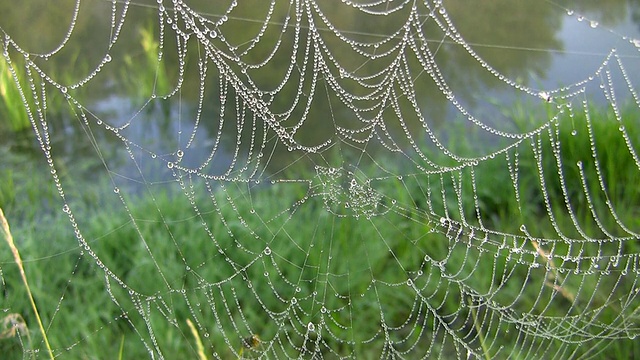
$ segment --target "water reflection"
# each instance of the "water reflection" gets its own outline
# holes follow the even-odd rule
[[[640,19],[638,19],[638,11],[640,11],[640,1],[636,0],[607,0],[603,1],[597,0],[559,0],[555,3],[563,7],[585,15],[606,26],[615,26],[627,20],[627,16],[631,15],[631,20],[640,26]]]
[[[504,107],[510,101],[501,92],[518,93],[513,86],[491,72],[459,44],[446,23],[447,19],[485,63],[519,85],[550,86],[582,80],[602,58],[585,61],[583,56],[571,61],[571,71],[562,65],[567,58],[562,51],[581,44],[591,49],[611,49],[610,37],[599,38],[587,30],[567,31],[567,23],[571,21],[563,7],[576,9],[605,27],[639,25],[639,0],[581,1],[533,2],[444,0],[444,10],[422,6],[417,14],[407,5],[388,16],[368,15],[339,1],[318,2],[316,7],[297,12],[283,1],[270,8],[268,2],[240,2],[234,9],[230,2],[190,1],[186,3],[201,15],[185,15],[174,9],[165,9],[161,41],[156,1],[129,4],[94,1],[82,2],[74,19],[75,1],[48,2],[26,1],[19,7],[7,2],[0,4],[0,27],[54,81],[69,88],[69,94],[86,108],[48,109],[54,115],[48,119],[69,153],[93,155],[72,148],[82,140],[69,142],[65,134],[70,131],[81,137],[89,131],[99,148],[120,157],[124,146],[139,165],[152,156],[170,163],[213,176],[248,178],[284,177],[297,166],[339,166],[367,161],[363,155],[390,154],[402,149],[411,158],[411,142],[426,142],[424,124],[433,129],[462,116],[447,97],[450,91],[462,105],[472,113],[483,113],[487,96],[497,97]],[[183,19],[199,19],[193,26],[215,29],[204,42]],[[111,58],[96,77],[76,89],[71,85],[80,83],[103,63],[107,52]],[[287,129],[300,150],[282,141],[277,126]],[[21,56],[7,43],[11,59],[19,65]],[[133,177],[137,170],[129,164],[120,169]],[[238,82],[253,90],[243,93],[236,91]],[[268,112],[260,112],[252,101],[266,105]],[[323,146],[323,152],[313,153],[303,149]],[[411,19],[410,36],[405,35],[407,19]],[[296,25],[295,18],[302,18],[302,27]],[[54,56],[33,56],[55,52]],[[393,72],[379,73],[391,67]]]

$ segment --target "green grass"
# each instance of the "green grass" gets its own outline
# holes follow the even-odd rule
[[[25,78],[24,69],[8,62],[5,57],[0,57],[0,130],[4,131],[19,132],[31,128],[31,123],[24,107],[20,90],[17,86],[16,79],[20,84]]]
[[[124,65],[121,76],[127,88],[127,92],[132,99],[147,99],[152,95],[165,96],[172,90],[167,70],[165,65],[166,59],[159,61],[158,55],[159,51],[159,44],[153,32],[153,26],[145,26],[139,28],[140,43],[142,52],[133,56],[129,54],[124,54]]]
[[[234,274],[235,270],[225,265],[224,257],[217,256],[212,240],[190,221],[173,221],[191,217],[190,204],[182,197],[158,196],[155,203],[143,202],[131,208],[133,214],[150,214],[138,220],[140,233],[152,247],[155,258],[174,259],[173,263],[163,262],[161,268],[171,288],[190,290],[184,295],[167,292],[157,266],[153,263],[136,230],[130,224],[124,212],[95,213],[84,227],[87,238],[102,236],[91,245],[103,263],[132,288],[141,293],[150,295],[160,291],[162,296],[177,302],[188,300],[192,303],[206,301],[205,295],[197,290],[199,277],[212,284]],[[308,297],[318,286],[314,280],[327,258],[319,252],[307,254],[291,243],[296,241],[301,249],[310,249],[311,241],[328,253],[328,245],[317,234],[334,232],[332,256],[348,253],[362,254],[366,246],[373,267],[381,269],[394,264],[384,244],[379,241],[373,246],[364,240],[380,237],[365,218],[355,221],[350,218],[336,220],[326,214],[317,219],[321,204],[309,205],[310,211],[299,210],[299,220],[287,221],[288,213],[278,217],[270,211],[275,196],[286,202],[294,199],[276,187],[254,194],[256,212],[267,218],[273,217],[274,228],[282,227],[298,233],[292,238],[276,238],[269,244],[277,261],[309,256],[305,271],[297,271],[285,262],[280,264],[280,270],[268,262],[247,269],[243,274],[254,281],[254,290],[261,294],[274,293],[266,282],[264,272],[269,271],[274,282],[282,275],[300,287],[298,293]],[[21,238],[31,239],[21,245],[22,251],[39,260],[26,267],[38,289],[35,294],[44,309],[55,309],[60,292],[51,289],[64,289],[66,299],[80,298],[84,306],[82,319],[67,319],[62,317],[79,305],[65,299],[59,311],[58,326],[65,329],[65,336],[51,335],[53,344],[67,344],[63,339],[79,339],[91,334],[91,323],[117,318],[121,312],[105,295],[104,284],[95,279],[100,273],[87,255],[79,257],[73,238],[57,234],[54,248],[41,249],[38,245],[40,235],[49,238],[48,231],[39,230],[36,234],[17,231]],[[260,325],[254,330],[265,340],[277,335],[272,318],[270,322],[243,279],[235,278],[223,284],[218,295],[230,302],[233,293],[243,302],[242,309],[245,316]],[[185,307],[175,307],[179,328],[166,327],[162,320],[156,329],[168,354],[179,354],[193,351],[193,340],[184,326],[191,315]],[[136,341],[138,336],[121,321],[106,321],[111,323],[79,344],[77,351],[104,348],[116,351],[121,331],[125,333],[125,354],[128,341]],[[212,219],[210,224],[221,247],[230,251],[229,259],[239,264],[248,264],[264,247],[265,243],[243,241],[244,251],[233,252],[235,245],[218,222]],[[333,290],[340,294],[365,291],[372,276],[365,270],[370,266],[360,260],[330,270],[351,278],[354,286],[348,287],[342,282],[337,282]],[[370,291],[360,306],[364,306],[363,319],[380,317]],[[384,302],[397,303],[408,300],[409,290],[389,292]],[[329,309],[345,306],[344,300],[336,298],[334,293],[321,294],[327,297],[325,304]],[[249,235],[248,230],[235,221],[227,223],[239,240]],[[216,333],[212,313],[197,320],[207,328],[200,331]],[[65,227],[65,218],[57,217],[52,224],[38,223],[39,228],[58,230]],[[380,326],[375,322],[366,321],[356,327],[364,334],[371,334]],[[285,304],[267,295],[263,300],[270,309],[284,311]],[[250,226],[264,239],[272,238],[268,228],[257,223]],[[395,253],[402,256],[404,250],[400,249],[402,236],[389,243]],[[234,219],[236,212],[228,206],[221,208],[223,218]],[[184,253],[189,265],[199,276],[186,272],[184,263],[179,260]],[[251,334],[243,333],[228,339],[239,347],[240,339]],[[296,294],[295,288],[290,288],[280,296],[290,298]],[[208,339],[209,351],[220,346],[215,339]],[[146,350],[140,348],[126,356],[143,356]],[[228,330],[232,324],[227,320],[217,324]],[[299,222],[316,223],[316,227],[301,227]],[[233,189],[228,189],[226,196],[241,196]],[[19,292],[7,302],[21,302]],[[224,358],[231,356],[231,349],[219,352]],[[12,279],[11,268],[4,270],[5,278]],[[380,230],[385,238],[394,238],[386,231]],[[250,210],[245,208],[238,211],[248,216]],[[135,313],[130,304],[122,307]],[[355,248],[349,245],[354,241],[360,242]],[[43,273],[34,266],[47,268]],[[416,232],[429,230],[416,228]],[[157,209],[162,209],[162,219]],[[384,312],[394,315],[394,310]],[[112,289],[116,294],[122,290]],[[415,265],[421,260],[416,257]]]
[[[303,344],[305,324],[325,320],[325,328],[305,340],[326,342],[341,355],[355,354],[365,358],[377,357],[384,348],[383,335],[367,343],[381,328],[381,313],[387,326],[402,328],[389,334],[391,340],[407,339],[397,350],[424,349],[430,346],[434,312],[484,357],[506,357],[515,347],[520,330],[504,321],[498,329],[498,314],[442,275],[445,270],[481,294],[502,285],[491,299],[521,312],[529,311],[551,317],[584,316],[589,308],[600,313],[585,320],[621,325],[620,303],[612,300],[630,293],[634,274],[613,283],[599,279],[599,274],[574,276],[556,270],[576,266],[545,258],[554,245],[556,254],[569,251],[564,243],[527,243],[526,250],[539,250],[541,264],[550,268],[531,269],[518,263],[519,257],[497,247],[483,252],[463,241],[453,241],[427,209],[427,188],[432,189],[432,207],[442,215],[445,204],[437,199],[443,183],[452,220],[463,216],[472,224],[477,223],[467,169],[462,172],[465,214],[459,214],[451,178],[415,176],[376,182],[373,187],[388,197],[380,201],[385,207],[396,201],[394,209],[383,216],[338,217],[327,212],[325,199],[302,184],[253,185],[244,183],[216,184],[212,192],[197,191],[192,199],[200,211],[196,213],[188,197],[152,187],[140,195],[125,196],[126,209],[114,194],[89,189],[70,203],[81,233],[104,266],[130,287],[123,290],[113,279],[107,281],[95,258],[79,245],[67,215],[58,209],[56,194],[36,179],[37,167],[21,174],[16,166],[4,170],[4,205],[29,283],[54,354],[63,358],[149,358],[141,340],[153,344],[139,311],[145,311],[165,358],[213,358],[255,357],[265,350],[272,357],[282,357],[285,350],[268,344]],[[577,235],[562,199],[564,190],[554,177],[559,165],[566,180],[566,191],[581,226],[594,237],[602,234],[594,223],[575,163],[582,160],[592,203],[603,225],[617,236],[623,233],[606,208],[591,156],[586,112],[576,112],[572,121],[562,118],[550,134],[542,134],[544,179],[558,226],[570,236]],[[486,228],[519,235],[523,223],[534,238],[558,238],[558,233],[547,219],[536,162],[528,144],[523,144],[519,162],[520,205],[516,201],[504,157],[484,162],[475,169],[481,220]],[[588,110],[608,196],[623,223],[638,230],[638,187],[620,187],[636,178],[638,171],[620,134],[620,123],[607,111]],[[23,317],[32,340],[17,336],[0,339],[0,352],[10,359],[30,358],[32,349],[39,349],[38,358],[44,357],[45,347],[16,264],[7,250],[0,252],[2,310]],[[555,340],[535,339],[530,348],[548,358],[593,355],[597,358],[632,358],[639,354],[638,344],[621,333],[616,341],[597,341],[572,345]],[[440,332],[433,345],[448,358],[456,356],[455,345]],[[626,321],[638,321],[637,300],[626,306]],[[561,164],[548,152],[551,141],[560,140]],[[243,340],[255,334],[262,340],[254,347],[243,347]],[[412,287],[403,284],[410,277],[427,301],[420,301]],[[423,261],[424,257],[447,261],[443,269]],[[639,253],[637,242],[625,242],[626,253]],[[627,112],[622,122],[630,125],[637,121],[636,113]],[[585,244],[583,255],[592,255],[601,247]],[[626,125],[629,137],[638,140],[638,128]],[[572,341],[581,339],[570,331],[562,334]],[[555,323],[560,331],[570,324]],[[414,326],[401,327],[408,319]],[[340,334],[340,342],[328,332]],[[349,213],[335,205],[333,210]],[[526,128],[528,119],[519,119]],[[298,355],[289,348],[288,356]],[[106,183],[96,187],[110,189]]]
[[[49,358],[53,360],[54,358],[49,342],[40,317],[40,313],[35,302],[29,283],[24,271],[23,261],[15,244],[7,221],[1,208],[0,209],[0,227],[3,237],[11,251],[15,262],[19,270],[24,287],[27,293],[30,304],[32,308],[34,317],[37,321],[38,327],[43,338]],[[30,336],[28,330],[24,329],[25,325],[24,319],[18,314],[12,313],[3,318],[11,320],[3,325],[3,338],[6,338],[22,336],[21,332],[25,332],[24,336],[28,340],[27,344],[31,345]]]
[[[576,230],[576,222],[587,236],[598,239],[606,239],[610,236],[632,237],[619,223],[636,233],[640,227],[640,188],[634,186],[640,173],[623,134],[629,139],[633,151],[637,151],[640,141],[639,114],[634,105],[621,107],[621,116],[617,118],[611,108],[574,106],[571,112],[567,111],[535,140],[542,150],[539,157],[534,156],[531,142],[522,143],[518,149],[518,190],[520,201],[516,201],[514,186],[503,155],[486,161],[474,168],[479,214],[475,211],[469,170],[462,171],[464,208],[466,212],[459,214],[456,197],[450,177],[443,180],[447,196],[448,212],[454,220],[461,221],[463,216],[471,224],[478,225],[480,220],[487,228],[510,234],[523,235],[520,226],[524,224],[531,237],[539,239],[557,239],[563,236],[582,240],[583,235]],[[556,257],[554,262],[549,264],[552,271],[546,275],[549,281],[544,285],[551,288],[556,280],[560,283],[559,296],[550,306],[544,308],[545,314],[579,316],[581,312],[596,308],[600,311],[599,319],[605,323],[627,321],[638,323],[640,307],[636,300],[625,311],[626,321],[620,318],[621,310],[615,299],[622,299],[633,291],[635,276],[618,276],[633,266],[632,260],[614,266],[605,259],[618,253],[618,242],[575,242],[571,248],[561,241],[553,241],[543,244],[531,241],[525,248],[538,250],[543,258],[553,251]],[[620,340],[595,342],[588,346],[568,347],[570,356],[594,354],[595,358],[635,358],[639,355],[637,343],[624,337]],[[605,282],[597,272],[583,277],[557,273],[556,268],[587,270],[591,265],[588,260],[578,264],[562,260],[557,257],[568,254],[586,256],[604,256],[604,260],[598,264],[603,268],[611,265],[609,274],[613,278]],[[540,126],[540,120],[517,108],[507,110],[507,117],[512,119],[522,132]],[[525,291],[515,307],[524,311],[532,306],[542,311],[547,302],[534,306],[535,293]],[[636,254],[640,252],[640,242],[630,239],[625,241],[623,253]],[[442,187],[438,178],[430,182],[432,194],[440,194]],[[515,287],[500,294],[504,304],[519,288]],[[454,141],[463,153],[473,141]],[[611,343],[615,343],[615,357],[603,349]],[[434,206],[442,213],[444,208],[442,200],[436,200]],[[535,276],[544,278],[544,271],[534,271]],[[554,215],[555,227],[548,215],[549,210]],[[498,268],[509,265],[497,260]],[[509,155],[513,166],[514,154],[513,150]],[[544,201],[543,187],[547,195],[548,203]],[[552,151],[555,145],[560,159]],[[559,181],[558,173],[562,174],[564,182]],[[607,201],[615,212],[615,217],[611,212]],[[593,293],[590,304],[585,303]]]
[[[66,121],[71,118],[65,111],[68,105],[66,95],[67,91],[76,100],[82,102],[88,92],[82,89],[70,89],[64,88],[64,92],[48,91],[46,100],[40,96],[41,90],[37,72],[31,68],[28,73],[23,62],[15,60],[16,56],[12,57],[13,62],[8,62],[7,57],[0,56],[0,139],[4,141],[10,136],[21,135],[28,131],[32,126],[27,107],[33,116],[37,116],[39,107],[42,112],[46,112],[47,120],[51,126],[56,126],[62,123],[64,127],[78,127],[74,121]],[[138,32],[140,47],[139,51],[125,54],[118,77],[130,99],[149,99],[152,95],[160,97],[169,94],[172,89],[170,77],[165,65],[166,60],[159,61],[159,44],[153,33],[153,26],[147,25],[140,28]],[[35,62],[38,66],[43,66],[47,71],[50,66],[50,76],[62,86],[73,84],[80,80],[70,75],[74,73],[85,74],[90,71],[88,64],[78,61],[81,50],[57,61],[50,61],[43,63]],[[36,101],[33,100],[33,91],[29,86],[31,76],[34,80]],[[61,72],[57,69],[73,69],[74,72],[66,71]],[[42,120],[35,118],[36,123]]]

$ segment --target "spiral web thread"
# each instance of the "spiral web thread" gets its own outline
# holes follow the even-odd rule
[[[49,320],[53,332],[64,315],[68,289],[81,276],[78,263],[94,263],[93,274],[120,313],[91,332],[54,346],[61,359],[81,352],[86,343],[123,323],[152,358],[176,357],[168,340],[195,358],[196,344],[186,324],[191,323],[209,358],[327,358],[352,357],[413,358],[558,358],[594,356],[603,342],[635,338],[639,331],[638,236],[637,203],[620,201],[627,180],[639,175],[638,138],[629,129],[637,125],[640,103],[634,79],[626,71],[629,62],[637,62],[640,43],[553,3],[540,4],[584,23],[584,31],[608,32],[636,56],[620,56],[617,46],[601,57],[601,65],[576,83],[553,89],[540,89],[504,74],[476,52],[479,44],[467,42],[441,1],[280,1],[191,4],[187,1],[103,2],[105,51],[89,69],[77,69],[72,81],[59,78],[60,72],[46,64],[70,48],[79,21],[91,15],[78,0],[62,41],[47,53],[34,53],[5,31],[2,47],[68,218],[75,235],[77,262]],[[93,234],[73,204],[82,191],[61,171],[53,137],[65,132],[50,125],[49,104],[57,99],[84,132],[67,140],[87,143],[92,157],[101,161],[97,177],[107,181],[127,218],[106,234]],[[139,36],[136,13],[146,14],[156,30],[150,38],[154,76],[146,78],[146,99],[112,111],[84,98],[93,84],[113,75],[126,60],[129,49],[118,48],[123,38]],[[464,76],[442,70],[450,49],[512,94],[530,104],[532,121],[518,126],[494,112],[477,111],[465,97]],[[614,137],[622,157],[610,160],[592,105],[594,98],[604,102],[618,124]],[[141,133],[158,134],[162,114],[176,120],[168,130],[175,140],[156,144],[139,141]],[[158,204],[168,190],[190,211],[176,215]],[[427,90],[445,104],[444,131],[431,110]],[[119,163],[102,153],[106,143],[116,141]],[[492,213],[507,207],[519,210],[496,223]],[[106,243],[127,259],[120,262],[106,256]],[[127,91],[114,85],[103,96],[116,99]],[[151,201],[153,209],[138,209],[136,195]],[[487,204],[499,194],[510,203]],[[158,236],[145,236],[148,226],[158,229]],[[622,163],[631,175],[616,177]],[[123,228],[134,234],[133,239],[121,239]],[[635,117],[623,117],[624,107],[634,110]],[[178,67],[167,67],[169,57]]]

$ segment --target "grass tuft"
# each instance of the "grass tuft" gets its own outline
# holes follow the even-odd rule
[[[25,77],[22,72],[16,67],[11,65],[5,57],[0,56],[0,130],[6,127],[13,132],[18,132],[26,130],[31,127],[31,123],[24,108],[21,94],[16,82]]]
[[[44,340],[50,359],[53,360],[54,358],[53,352],[49,343],[47,335],[41,320],[40,315],[29,285],[24,269],[23,263],[18,250],[14,243],[7,219],[5,217],[1,207],[0,210],[0,227],[2,230],[3,235],[11,250],[15,261],[19,269],[23,283],[28,294],[31,305],[38,323],[39,328]]]

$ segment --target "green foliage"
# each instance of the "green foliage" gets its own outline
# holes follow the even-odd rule
[[[20,82],[24,80],[24,71],[14,65],[10,65],[7,61],[5,57],[0,57],[0,131],[6,131],[19,132],[30,128],[31,124],[24,107],[22,97],[18,86]]]
[[[437,213],[444,211],[444,202],[437,199],[444,187],[448,213],[454,216],[458,208],[452,178],[413,176],[374,183],[374,189],[388,197],[381,204],[396,200],[395,210],[383,216],[338,217],[329,213],[322,195],[310,192],[306,184],[249,185],[242,183],[220,184],[209,193],[195,194],[193,199],[153,189],[154,196],[125,197],[126,209],[112,193],[79,197],[71,206],[86,240],[108,269],[144,299],[159,295],[175,317],[174,326],[167,321],[167,315],[151,309],[149,316],[166,358],[198,356],[197,344],[186,320],[197,323],[206,354],[216,353],[223,358],[234,358],[253,331],[265,342],[287,333],[289,341],[302,341],[288,320],[292,313],[280,323],[272,314],[292,312],[281,299],[297,298],[303,308],[317,311],[312,314],[295,313],[303,321],[317,320],[321,308],[310,306],[319,299],[332,320],[324,325],[338,334],[347,325],[347,336],[356,346],[336,342],[325,332],[323,339],[341,354],[379,355],[384,345],[383,340],[361,344],[380,330],[382,312],[388,326],[401,326],[412,313],[412,306],[423,302],[409,286],[373,286],[372,273],[378,282],[415,278],[415,286],[429,296],[430,309],[423,308],[424,316],[456,319],[449,325],[476,335],[470,345],[475,348],[504,346],[500,354],[509,354],[520,331],[513,326],[508,334],[487,326],[488,309],[443,276],[444,271],[463,279],[480,293],[501,285],[493,300],[523,311],[538,311],[548,316],[577,315],[584,304],[573,304],[572,295],[594,293],[590,306],[598,308],[600,320],[615,322],[621,310],[606,301],[608,295],[630,291],[624,278],[613,287],[598,280],[596,276],[567,280],[552,302],[546,280],[564,275],[544,269],[528,269],[511,258],[475,248],[433,231],[438,225],[425,202],[429,190]],[[53,193],[44,192],[36,177],[21,174],[13,167],[1,174],[12,216],[19,219],[12,232],[26,261],[26,270],[45,324],[50,324],[49,339],[57,354],[66,358],[92,358],[96,356],[132,358],[149,357],[140,339],[150,342],[143,322],[125,290],[105,275],[74,237],[67,215],[59,211],[38,213],[33,204],[45,198],[55,204]],[[559,165],[567,183],[549,181],[546,185],[561,228],[573,225],[562,204],[555,203],[566,191],[573,204],[589,207],[575,162],[581,161],[597,214],[607,214],[604,201],[598,194],[599,183],[591,153],[587,118],[588,114],[606,189],[623,223],[635,225],[639,190],[618,187],[632,180],[638,171],[621,136],[620,125],[635,122],[633,112],[625,112],[621,120],[594,109],[559,119],[541,139],[544,150],[559,141],[560,165],[553,154],[543,153],[540,167],[525,143],[519,159],[520,205],[515,198],[504,158],[484,161],[475,171],[480,212],[486,227],[516,234],[521,223],[542,236],[557,237],[556,230],[544,222],[546,208],[540,192],[539,166],[551,180]],[[39,340],[18,275],[6,252],[1,252],[3,307],[24,317],[36,345]],[[612,356],[631,359],[639,350],[631,339],[612,342],[613,352],[604,352],[610,342],[576,347],[557,341],[547,342],[548,354]],[[411,319],[416,326],[414,333],[391,333],[391,337],[408,337],[407,343],[427,346],[432,323]],[[8,356],[21,357],[24,349],[5,339],[0,344]],[[588,211],[575,210],[581,225],[593,222]],[[442,354],[455,356],[454,346],[440,338]],[[425,255],[436,260],[447,259],[444,270],[423,261]],[[277,298],[271,285],[286,279],[295,285],[279,287]],[[242,356],[255,357],[261,348],[245,348]],[[306,258],[305,267],[292,266],[288,259]],[[462,201],[472,201],[471,187],[465,185]],[[628,137],[638,139],[638,130],[626,125]],[[216,312],[230,315],[218,318],[206,303],[216,305]],[[529,119],[518,118],[520,126],[530,127]],[[202,285],[219,283],[211,293]],[[274,256],[259,256],[268,246]],[[415,270],[420,269],[430,276],[416,277]],[[186,304],[202,304],[194,313]],[[462,209],[474,209],[473,202],[465,202]],[[200,215],[194,212],[191,201],[198,203]],[[509,274],[509,281],[500,283],[501,274]],[[243,271],[233,268],[254,262]],[[330,272],[327,267],[329,256],[334,258]],[[462,215],[474,220],[474,211]],[[468,180],[471,174],[464,172],[460,176]],[[294,205],[308,194],[304,204]],[[120,301],[117,306],[107,294]],[[527,287],[519,280],[528,279]]]
[[[559,113],[555,108],[542,118],[534,116],[527,106],[521,104],[505,110],[505,117],[513,120],[518,132],[526,132],[541,126],[546,126],[540,134],[524,141],[508,152],[483,161],[472,169],[468,167],[443,178],[432,176],[428,183],[433,195],[433,203],[440,213],[446,210],[455,220],[464,217],[472,223],[481,221],[488,227],[515,233],[522,223],[537,230],[535,235],[556,238],[558,233],[549,224],[540,222],[551,210],[569,237],[581,235],[569,230],[573,225],[569,215],[570,208],[582,226],[592,231],[591,236],[603,238],[602,232],[596,229],[594,213],[614,237],[624,233],[616,224],[615,219],[608,210],[607,200],[625,223],[637,229],[640,198],[640,188],[631,186],[639,176],[640,172],[633,158],[633,153],[640,143],[640,128],[636,126],[639,115],[635,106],[623,106],[617,118],[612,108],[606,109],[592,107],[575,109],[563,108],[559,116],[552,121],[547,121]],[[454,152],[468,154],[475,150],[470,147],[479,141],[452,137],[450,149]],[[454,181],[462,181],[462,198],[464,213],[460,214]],[[473,169],[479,214],[475,210],[472,175]],[[444,190],[449,208],[445,209],[439,193]],[[467,134],[463,129],[452,133]]]
[[[166,60],[159,58],[159,44],[155,37],[154,33],[153,26],[148,26],[139,28],[140,44],[142,52],[135,56],[128,54],[124,54],[124,61],[125,65],[122,70],[122,78],[125,82],[129,92],[132,98],[142,99],[147,98],[152,95],[162,96],[168,94],[171,90],[171,86],[168,74],[166,68]]]
[[[16,214],[15,209],[19,208],[20,217],[25,216],[32,218],[37,211],[35,204],[40,204],[44,205],[54,197],[51,187],[43,184],[42,179],[49,175],[47,169],[39,168],[36,163],[31,160],[27,154],[14,154],[8,147],[0,146],[0,183],[0,207],[4,209],[8,216],[12,216]]]

